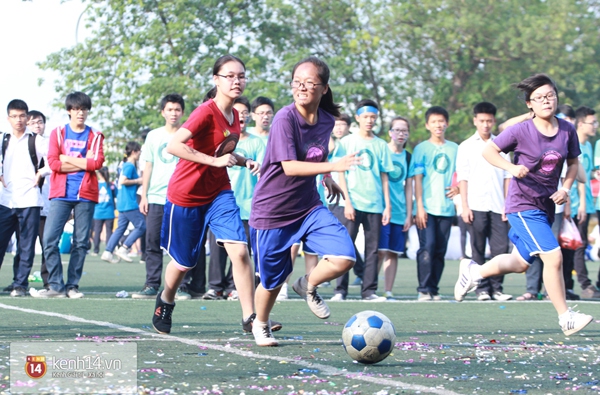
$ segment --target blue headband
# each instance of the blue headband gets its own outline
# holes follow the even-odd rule
[[[378,110],[378,109],[372,106],[364,106],[360,108],[359,108],[356,113],[358,115],[360,115],[366,112],[370,112],[375,114],[377,115],[379,111]]]

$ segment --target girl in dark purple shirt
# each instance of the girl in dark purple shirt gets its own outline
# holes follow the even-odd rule
[[[573,311],[567,306],[562,268],[562,254],[558,243],[551,230],[554,219],[554,205],[566,203],[572,185],[576,176],[580,151],[576,132],[571,124],[555,117],[558,101],[558,92],[555,84],[547,75],[537,74],[520,82],[516,87],[523,92],[527,106],[534,114],[533,118],[508,128],[498,137],[484,148],[483,155],[491,164],[508,171],[512,174],[505,206],[505,212],[511,227],[509,237],[516,247],[511,254],[500,254],[481,266],[470,260],[461,260],[459,278],[455,286],[455,300],[462,301],[468,292],[473,291],[481,279],[515,272],[520,273],[526,271],[537,255],[544,262],[543,277],[548,295],[559,316],[559,324],[565,335],[569,336],[582,329],[592,321],[592,316]],[[566,158],[568,167],[562,187],[558,188],[560,175]],[[501,151],[505,153],[514,152],[513,164],[500,156]]]

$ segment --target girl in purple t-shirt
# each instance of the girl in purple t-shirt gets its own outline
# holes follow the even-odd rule
[[[267,145],[260,178],[255,189],[249,222],[251,239],[255,262],[261,281],[255,293],[256,316],[252,330],[258,346],[278,346],[269,326],[269,316],[281,287],[292,270],[291,246],[300,239],[313,252],[324,257],[311,272],[297,281],[293,286],[294,291],[306,300],[313,313],[324,320],[330,313],[328,307],[317,292],[317,285],[332,280],[347,272],[353,266],[355,259],[354,246],[346,230],[322,203],[316,188],[315,175],[326,174],[324,179],[331,196],[339,196],[342,190],[331,180],[330,171],[344,172],[361,161],[353,153],[334,163],[327,162],[329,138],[335,122],[334,116],[339,116],[339,107],[333,103],[333,96],[328,85],[329,69],[324,62],[314,57],[309,57],[296,64],[293,70],[291,86],[294,99],[294,103],[281,109],[275,117]]]
[[[565,335],[569,336],[582,329],[592,321],[592,317],[572,310],[566,305],[565,287],[562,272],[562,254],[558,243],[551,230],[554,219],[554,205],[566,203],[570,189],[576,176],[580,151],[576,131],[570,123],[555,117],[558,101],[558,93],[555,83],[545,74],[537,74],[522,81],[516,87],[524,93],[526,105],[533,113],[533,118],[509,128],[484,148],[483,155],[491,164],[508,171],[512,174],[505,206],[505,212],[511,227],[509,236],[515,247],[511,254],[500,254],[481,266],[471,260],[461,260],[459,278],[455,286],[455,299],[460,302],[468,292],[473,291],[481,279],[515,272],[520,273],[526,271],[537,255],[544,262],[543,277],[548,295],[559,316],[559,324]],[[563,186],[558,188],[560,175],[565,158],[568,166]],[[513,164],[500,156],[501,151],[505,153],[514,152]]]

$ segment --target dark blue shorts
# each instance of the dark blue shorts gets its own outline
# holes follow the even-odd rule
[[[403,230],[404,225],[399,225],[390,223],[384,226],[382,225],[380,234],[379,245],[378,249],[381,251],[389,251],[394,253],[399,254],[403,253],[405,248],[405,233]]]
[[[561,248],[560,247],[552,231],[550,222],[546,213],[540,210],[528,210],[526,211],[507,214],[508,221],[511,226],[508,236],[515,246],[523,259],[529,263],[533,262],[537,255],[547,253],[553,252]]]
[[[237,205],[232,190],[227,190],[220,193],[211,203],[196,207],[184,207],[178,206],[167,200],[164,209],[164,213],[161,231],[161,246],[171,257],[174,261],[185,269],[193,268],[196,264],[199,257],[207,226],[211,229],[219,245],[226,243],[240,243],[247,244],[247,240],[239,209]]]
[[[326,258],[343,258],[356,261],[354,245],[346,229],[326,207],[322,206],[315,209],[306,216],[291,224],[281,228],[265,230],[250,228],[250,234],[256,268],[260,275],[262,287],[269,290],[277,288],[283,284],[293,269],[290,251],[292,245],[300,239],[308,251]]]

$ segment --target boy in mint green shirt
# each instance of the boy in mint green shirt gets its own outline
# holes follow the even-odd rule
[[[388,173],[395,171],[390,152],[385,141],[375,136],[373,132],[379,113],[377,104],[371,100],[363,100],[358,103],[355,119],[359,124],[359,132],[342,138],[338,152],[339,156],[357,152],[363,161],[353,170],[340,174],[339,184],[344,193],[344,200],[333,210],[334,214],[347,229],[354,242],[358,233],[359,225],[363,226],[365,237],[365,253],[361,295],[363,300],[373,300],[386,299],[376,296],[377,284],[378,249],[381,224],[386,225],[390,222],[391,210]],[[347,297],[348,285],[348,273],[338,279],[333,300],[343,300]]]
[[[453,220],[456,214],[452,198],[458,194],[458,187],[451,187],[455,166],[458,145],[445,139],[445,132],[448,126],[449,114],[443,107],[433,106],[425,114],[426,128],[430,133],[430,138],[416,146],[414,150],[409,170],[409,177],[414,177],[416,206],[415,222],[418,230],[420,248],[417,252],[418,285],[418,301],[440,300],[438,285],[444,268],[447,245]]]

